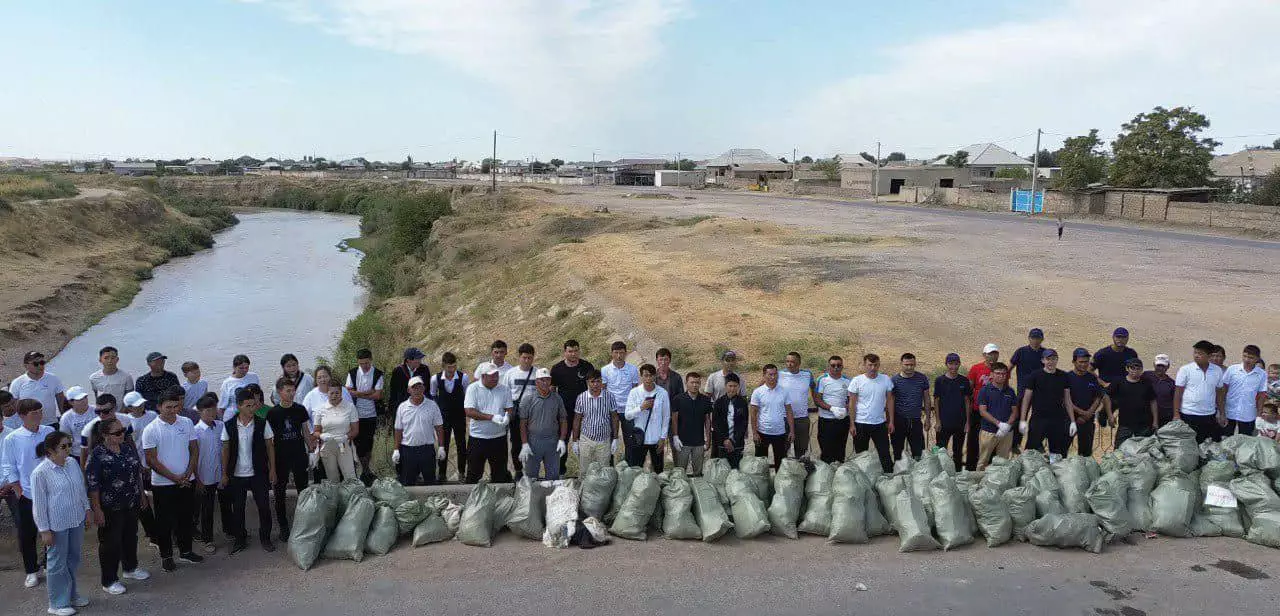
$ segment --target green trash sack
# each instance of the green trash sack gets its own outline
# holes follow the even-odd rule
[[[909,491],[908,485],[909,481],[907,475],[881,475],[875,483],[875,488],[886,519],[895,530],[898,528],[897,503],[897,494],[903,491]]]
[[[1101,476],[1086,492],[1086,497],[1089,508],[1096,514],[1103,529],[1113,538],[1123,538],[1133,531],[1133,521],[1128,509],[1128,496],[1129,484],[1119,471],[1111,471]]]
[[[378,502],[375,506],[375,514],[365,542],[365,552],[379,555],[385,555],[391,550],[399,537],[398,524],[394,509],[389,502]]]
[[[1257,471],[1251,471],[1232,480],[1230,484],[1231,492],[1235,496],[1242,513],[1242,519],[1247,529],[1245,540],[1257,544],[1280,549],[1280,498],[1274,490],[1264,473]]]
[[[1060,493],[1056,490],[1040,490],[1034,492],[1034,497],[1036,509],[1036,517],[1039,518],[1049,515],[1060,515],[1068,513],[1066,508],[1061,501]]]
[[[909,450],[904,450],[900,458],[894,462],[892,470],[894,474],[909,473],[915,467],[915,461]]]
[[[1273,440],[1255,436],[1250,436],[1241,441],[1234,454],[1235,460],[1242,470],[1254,470],[1264,472],[1274,478],[1280,469],[1280,444]]]
[[[343,515],[325,546],[324,558],[353,560],[359,562],[363,559],[366,539],[376,512],[376,508],[373,499],[364,494],[353,494]]]
[[[868,477],[860,472],[855,475],[857,481],[862,487],[864,495],[863,502],[865,513],[865,524],[867,535],[871,537],[890,535],[894,532],[893,526],[885,516],[878,492]]]
[[[1063,459],[1050,467],[1058,483],[1062,503],[1068,513],[1090,513],[1086,494],[1092,482],[1085,458],[1078,456],[1071,456]]]
[[[718,497],[723,508],[728,508],[730,503],[726,489],[726,481],[729,474],[732,469],[727,458],[712,458],[705,463],[703,477],[716,491]]]
[[[1159,473],[1154,461],[1150,457],[1143,456],[1127,462],[1125,469],[1125,476],[1128,482],[1128,508],[1133,521],[1133,529],[1148,532],[1152,530],[1151,494],[1158,480]]]
[[[929,522],[929,517],[920,501],[910,489],[903,489],[896,494],[894,508],[897,521],[896,526],[900,539],[899,552],[905,552],[935,550],[941,547],[937,540],[933,538]]]
[[[982,486],[985,478],[985,472],[975,471],[960,471],[953,474],[957,488],[966,496],[975,489]]]
[[[832,486],[835,475],[835,468],[829,464],[818,460],[814,465],[814,470],[806,479],[804,492],[805,504],[805,510],[797,530],[802,533],[826,536],[830,534],[832,507]]]
[[[333,501],[336,497],[336,492],[323,489],[318,485],[306,488],[299,494],[294,512],[288,544],[288,550],[293,561],[301,570],[307,570],[312,566],[323,550],[331,527],[329,520],[332,511],[336,511]]]
[[[998,464],[993,461],[985,470],[983,476],[982,485],[987,487],[999,493],[1019,485],[1019,480],[1022,474],[1015,476],[1015,468],[1022,469],[1021,465],[1016,466],[1010,463]]]
[[[803,504],[806,479],[806,471],[802,463],[792,458],[786,458],[782,462],[774,478],[774,493],[772,501],[767,510],[772,534],[794,539],[798,538],[797,526]]]
[[[413,531],[427,516],[431,511],[424,503],[416,500],[411,500],[400,503],[394,510],[397,521],[398,531],[401,535],[405,535]]]
[[[911,467],[910,476],[910,484],[915,495],[921,502],[930,518],[930,525],[933,525],[934,509],[930,487],[930,483],[941,471],[936,456],[922,455],[921,459]],[[908,450],[904,450],[904,458],[908,455]]]
[[[996,547],[1008,542],[1013,535],[1013,521],[1003,495],[988,487],[980,487],[971,491],[968,496],[968,500],[980,531],[985,538],[988,547]]]
[[[434,496],[430,496],[423,500],[425,509],[429,512],[443,513],[447,507],[453,504],[449,499],[450,498],[440,495],[436,495]]]
[[[350,478],[336,485],[339,496],[339,506],[337,512],[337,519],[341,519],[345,514],[347,507],[351,504],[351,499],[357,496],[368,496],[368,490],[360,480],[355,478]]]
[[[340,514],[345,508],[345,497],[340,490],[338,484],[326,479],[317,484],[310,486],[326,496],[328,501],[326,513],[326,527],[330,532],[335,528],[337,523],[341,516]]]
[[[739,471],[750,481],[754,491],[762,503],[771,503],[773,492],[773,486],[770,476],[770,464],[767,458],[749,455],[743,455],[739,464]]]
[[[934,523],[940,543],[944,551],[972,543],[974,539],[973,530],[974,523],[967,497],[960,492],[951,476],[940,471],[929,484],[929,489],[934,508]]]
[[[769,531],[770,525],[767,512],[763,503],[758,496],[752,479],[738,470],[732,470],[726,482],[726,487],[731,503],[732,514],[735,534],[740,539],[751,539]]]
[[[1161,452],[1159,439],[1155,436],[1148,437],[1132,437],[1124,441],[1117,450],[1126,457],[1135,457],[1150,456],[1156,458],[1164,457]]]
[[[831,490],[831,499],[828,539],[828,543],[864,543],[868,542],[866,503],[868,482],[865,477],[857,468],[851,465],[844,465],[835,469]]]
[[[1113,450],[1103,455],[1099,463],[1100,472],[1104,475],[1109,472],[1114,472],[1123,473],[1123,466],[1122,455],[1117,451]]]
[[[641,471],[632,481],[630,493],[625,498],[614,522],[609,529],[610,534],[627,539],[642,541],[647,538],[646,529],[659,500],[661,489],[657,476],[650,472]]]
[[[667,539],[702,539],[702,531],[693,513],[694,495],[690,479],[683,469],[675,469],[669,472],[666,483],[661,487],[661,497],[663,513],[662,532]]]
[[[954,476],[960,469],[956,468],[954,461],[950,453],[945,449],[941,447],[935,446],[929,453],[936,458],[941,471]]]
[[[876,453],[870,449],[854,456],[850,462],[853,466],[863,473],[873,484],[877,481],[879,477],[886,474]]]
[[[703,477],[695,477],[690,479],[694,502],[693,508],[700,528],[701,537],[704,542],[713,542],[720,538],[735,526],[729,519],[729,515],[720,501],[715,487]]]
[[[506,520],[506,526],[514,533],[524,538],[541,542],[545,529],[545,494],[535,489],[531,479],[527,476],[515,483],[514,489],[513,506]]]
[[[1170,460],[1184,473],[1190,473],[1198,467],[1200,462],[1200,451],[1196,439],[1196,433],[1189,425],[1180,420],[1174,420],[1160,427],[1156,432],[1160,447],[1165,457]]]
[[[1026,486],[1039,470],[1044,468],[1048,468],[1049,464],[1047,458],[1041,451],[1028,449],[1022,452],[1018,457],[1018,461],[1022,469],[1022,473],[1016,485]]]
[[[610,504],[614,490],[618,481],[618,472],[616,468],[593,461],[582,477],[582,484],[579,505],[584,517],[593,517],[599,519],[604,519],[609,511]]]
[[[642,469],[630,467],[623,461],[614,467],[617,473],[617,478],[610,501],[609,509],[601,520],[609,525],[615,520],[626,498],[630,493],[632,484],[637,476],[642,473]]]
[[[1246,533],[1241,517],[1239,506],[1227,507],[1206,504],[1202,501],[1197,515],[1214,524],[1219,530],[1221,535],[1236,538],[1243,538]],[[1236,470],[1235,464],[1229,460],[1215,459],[1205,463],[1200,470],[1200,485],[1202,494],[1206,494],[1211,490],[1225,490],[1230,492],[1230,482],[1234,478]]]
[[[497,502],[497,495],[495,490],[483,479],[474,486],[462,508],[457,534],[458,538],[463,544],[480,547],[491,547],[494,530],[495,507]]]
[[[1081,548],[1093,553],[1101,553],[1103,546],[1103,535],[1097,515],[1080,513],[1069,513],[1067,514],[1053,514],[1040,518],[1027,526],[1026,533],[1029,541],[1034,545],[1063,548]]]
[[[417,547],[424,545],[446,541],[453,537],[454,533],[449,529],[447,523],[439,513],[431,512],[413,529],[412,546]]]
[[[1181,472],[1171,471],[1161,478],[1155,489],[1151,492],[1152,531],[1171,537],[1188,537],[1193,536],[1190,525],[1199,504],[1199,488],[1191,478]],[[1171,461],[1171,469],[1176,469],[1175,463]]]
[[[1021,541],[1027,541],[1025,532],[1026,526],[1038,518],[1035,497],[1035,493],[1030,486],[1019,486],[1005,491],[1001,496],[1007,507],[1013,526],[1013,537]]]
[[[373,483],[370,492],[371,496],[378,502],[385,502],[390,504],[393,508],[413,498],[406,488],[398,481],[392,478],[378,478]]]

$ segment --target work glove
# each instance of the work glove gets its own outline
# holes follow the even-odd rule
[[[504,427],[508,425],[510,420],[508,416],[504,413],[502,413],[493,415],[491,421],[496,424]]]
[[[1005,422],[1001,422],[998,424],[997,437],[1002,437],[1006,435],[1011,431],[1011,427],[1009,423]]]
[[[399,464],[401,459],[401,454],[399,449],[394,449],[391,457],[393,464]]]
[[[1068,433],[1070,437],[1075,437],[1077,433],[1077,429],[1076,424],[1073,422],[1069,424]]]
[[[566,454],[566,444],[564,440],[558,440],[556,448],[557,454],[562,455]]]
[[[1019,431],[1025,436],[1028,432],[1028,421],[1019,421]]]
[[[436,456],[438,461],[445,461],[447,458],[447,450],[443,447],[436,447]]]
[[[616,438],[611,440],[610,448],[611,454],[616,454],[619,446],[619,442]]]
[[[579,441],[574,441],[572,444],[572,450],[575,456],[580,455],[580,446]]]
[[[842,419],[848,416],[848,409],[845,407],[840,407],[832,406],[830,409],[831,412],[836,419]]]
[[[624,413],[624,417],[628,420],[633,420],[640,415],[640,408],[635,409],[627,409]]]
[[[518,457],[523,461],[528,459],[532,457],[532,453],[530,445],[526,443],[522,445],[520,453]]]
[[[682,450],[683,446],[681,440],[677,435],[672,438],[672,444],[674,451],[678,451]]]
[[[319,459],[319,451],[314,451],[309,453],[308,458],[308,469],[315,469],[318,463]]]

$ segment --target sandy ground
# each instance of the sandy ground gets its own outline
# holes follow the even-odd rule
[[[828,546],[822,538],[805,536],[795,541],[770,536],[744,542],[731,537],[714,544],[653,539],[642,543],[622,541],[594,550],[556,550],[504,533],[490,549],[467,547],[455,542],[412,548],[402,541],[387,557],[369,556],[362,562],[322,561],[308,573],[296,569],[283,550],[267,555],[256,545],[234,558],[219,552],[202,564],[183,566],[174,574],[160,572],[154,552],[144,547],[143,564],[154,572],[151,581],[129,583],[128,594],[110,598],[98,587],[96,555],[87,554],[79,579],[84,594],[93,602],[84,614],[328,614],[518,614],[527,616],[614,613],[813,614],[1025,614],[1115,616],[1199,614],[1263,614],[1274,610],[1274,579],[1250,579],[1275,567],[1277,551],[1230,539],[1139,539],[1137,544],[1112,546],[1100,555],[1019,544],[990,549],[979,543],[950,552],[899,554],[896,537],[879,538],[869,545]],[[32,590],[22,590],[20,568],[2,567],[14,551],[7,546],[0,558],[0,601],[6,614],[42,614],[47,602],[44,584]],[[858,582],[867,585],[865,593],[853,589]]]

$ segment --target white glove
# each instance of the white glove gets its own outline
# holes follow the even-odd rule
[[[566,444],[564,440],[558,440],[556,448],[557,454],[562,455],[566,454]]]
[[[611,454],[616,454],[619,446],[619,442],[616,438],[611,440],[610,448]]]
[[[320,437],[321,442],[328,442],[334,439],[336,435],[329,433],[322,433]]]
[[[394,449],[391,457],[393,464],[399,464],[401,459],[400,449]]]
[[[445,461],[447,458],[447,450],[443,447],[436,447],[436,456],[438,461]]]
[[[1006,422],[999,422],[996,437],[1001,438],[1008,434],[1011,430],[1010,424]]]
[[[833,416],[837,419],[842,419],[848,416],[848,409],[845,407],[840,407],[832,406],[830,410]]]
[[[313,470],[317,466],[319,459],[319,451],[309,452],[308,459],[308,468]]]
[[[505,413],[493,414],[491,421],[496,424],[500,426],[507,426],[510,420],[508,416]]]
[[[1019,431],[1025,436],[1028,432],[1028,421],[1020,421],[1019,426]]]
[[[572,444],[572,450],[575,455],[580,455],[580,448],[579,441],[574,441]]]
[[[526,443],[522,445],[521,450],[519,456],[518,456],[521,461],[526,460],[532,457],[532,453],[530,445]]]
[[[1069,425],[1068,433],[1070,437],[1075,437],[1077,433],[1077,429],[1076,425],[1073,420]]]
[[[680,451],[683,447],[681,440],[678,436],[672,436],[672,446],[675,451]]]

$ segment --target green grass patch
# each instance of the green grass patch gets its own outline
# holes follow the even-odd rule
[[[48,174],[38,174],[18,172],[0,173],[0,203],[8,204],[15,202],[38,199],[48,199],[72,197],[78,194],[78,190],[72,182],[66,179]]]
[[[683,217],[676,217],[671,219],[671,225],[679,227],[692,226],[711,219],[715,216],[705,215],[695,215],[697,216]]]

